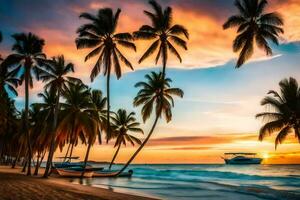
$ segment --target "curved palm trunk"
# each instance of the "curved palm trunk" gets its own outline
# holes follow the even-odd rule
[[[85,157],[83,169],[81,176],[81,178],[83,178],[85,171],[88,159],[90,151],[92,145],[91,141],[88,145],[87,151]]]
[[[25,132],[27,140],[28,150],[28,161],[27,166],[28,168],[27,175],[31,175],[31,165],[32,149],[30,140],[29,129],[29,124],[28,120],[29,116],[29,79],[30,73],[29,68],[30,64],[28,60],[25,64]]]
[[[111,162],[109,166],[109,170],[110,170],[113,164],[115,159],[117,156],[121,146],[121,142],[118,146],[118,147],[115,153]]]
[[[48,177],[49,173],[52,163],[55,147],[55,142],[56,132],[58,116],[59,106],[60,90],[58,90],[57,93],[57,97],[55,106],[54,111],[54,118],[52,126],[52,131],[51,129],[52,134],[50,147],[48,157],[45,171],[43,177],[46,178]]]
[[[153,133],[154,130],[157,124],[159,117],[159,115],[157,115],[150,131],[148,135],[141,145],[139,147],[137,150],[129,160],[118,173],[117,173],[113,176],[117,176],[119,175],[128,167],[138,154],[141,151],[148,141]]]

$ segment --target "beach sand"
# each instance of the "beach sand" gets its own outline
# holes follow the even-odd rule
[[[21,170],[20,168],[12,169],[8,166],[0,166],[0,199],[3,200],[70,200],[152,200],[149,198],[114,192],[110,190],[86,186],[74,184],[72,184],[66,179],[55,177],[50,177],[47,179],[41,178],[39,174],[39,176],[32,176],[30,177],[25,175],[20,172]]]

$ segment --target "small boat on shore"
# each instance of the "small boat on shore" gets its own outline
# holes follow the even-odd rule
[[[256,153],[226,153],[225,152],[224,157],[221,158],[224,159],[225,163],[228,164],[261,164],[261,163],[263,159],[258,157]]]
[[[119,171],[117,170],[105,170],[101,171],[95,171],[93,175],[93,177],[111,177],[116,175]],[[117,176],[119,177],[131,177],[133,174],[133,170],[129,170],[128,172],[122,172],[122,173]]]
[[[56,169],[59,175],[63,177],[81,177],[82,173],[82,170],[73,169],[69,168],[59,168],[61,169]],[[85,169],[85,171],[83,177],[86,178],[92,178],[94,174],[94,171],[90,169]]]

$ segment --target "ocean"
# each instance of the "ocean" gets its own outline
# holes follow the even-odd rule
[[[166,199],[180,199],[184,200],[205,199],[209,199],[209,196],[215,195],[215,199],[232,199],[225,196],[232,197],[232,194],[238,194],[237,198],[241,198],[246,195],[249,199],[300,199],[300,165],[236,165],[214,164],[157,164],[153,165],[132,165],[128,168],[134,171],[132,178],[99,178],[85,179],[81,184],[89,185],[97,187],[107,188],[116,191]],[[78,180],[73,180],[73,182],[78,183]],[[121,167],[116,165],[115,169]],[[219,194],[220,198],[217,198]]]

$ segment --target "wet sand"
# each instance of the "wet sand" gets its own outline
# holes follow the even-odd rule
[[[41,178],[41,175],[37,176],[27,176],[21,173],[21,168],[12,169],[8,166],[0,166],[0,199],[3,200],[152,200],[149,198],[114,192],[110,190],[80,185],[72,184],[66,179],[55,177],[50,177],[47,179]]]

